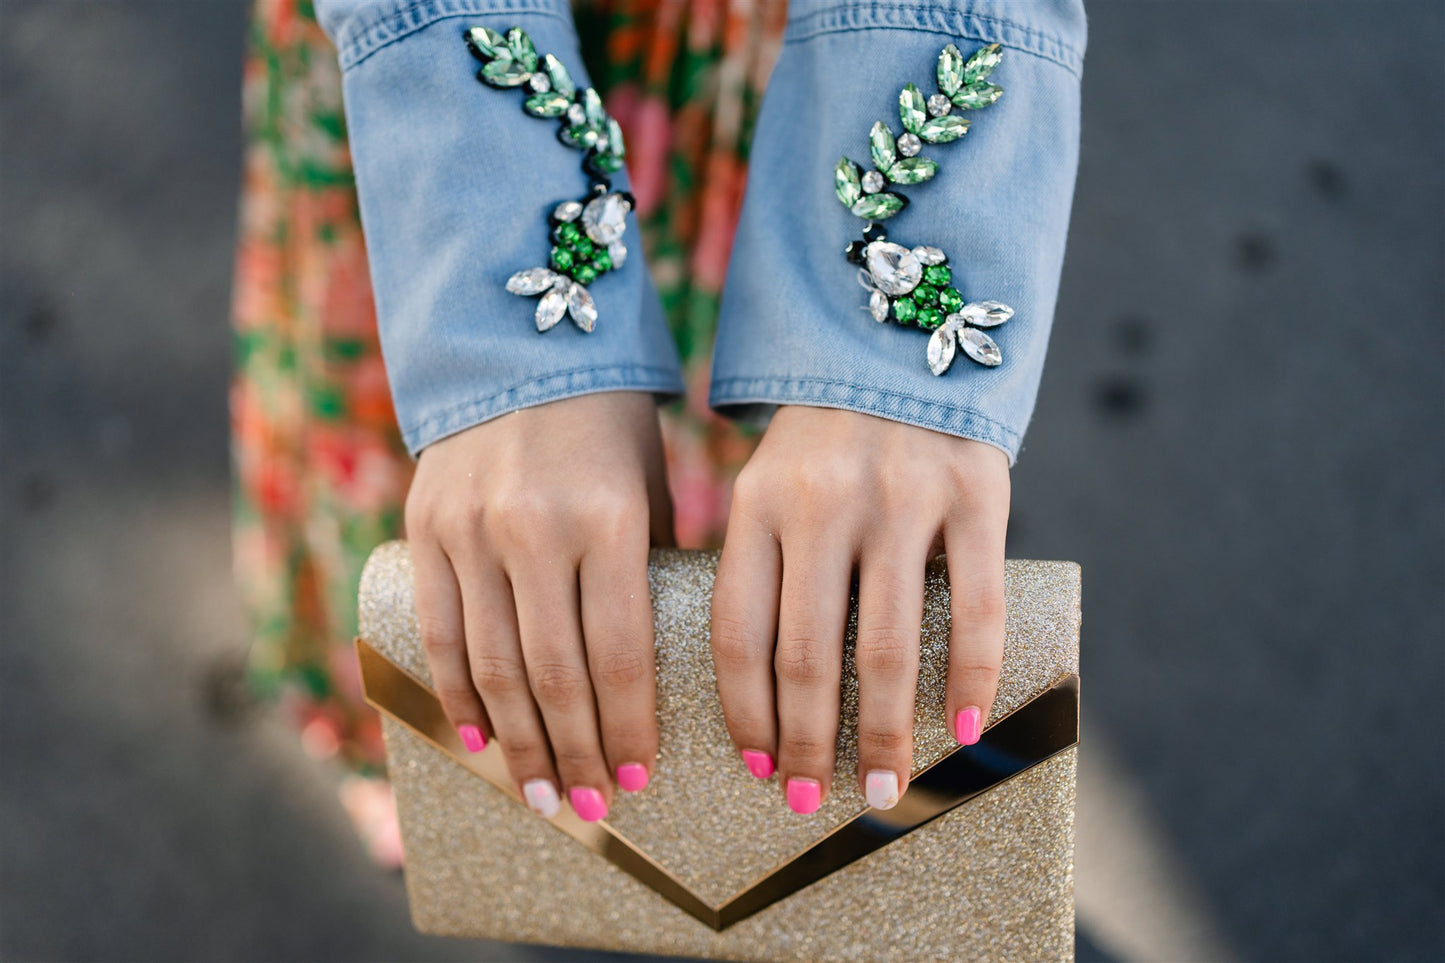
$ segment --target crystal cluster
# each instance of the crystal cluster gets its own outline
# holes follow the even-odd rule
[[[569,200],[558,205],[550,216],[554,244],[550,252],[548,266],[525,269],[512,275],[505,286],[509,292],[523,296],[543,295],[535,314],[538,331],[547,331],[567,313],[582,331],[592,332],[597,318],[595,304],[585,287],[603,273],[623,265],[627,252],[622,240],[626,215],[634,205],[631,194],[611,192],[598,184],[587,202]]]

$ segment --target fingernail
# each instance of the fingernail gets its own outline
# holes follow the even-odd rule
[[[627,763],[618,767],[616,774],[618,784],[621,789],[628,792],[638,792],[645,788],[649,781],[649,775],[647,769],[639,763]]]
[[[607,815],[608,809],[604,798],[600,791],[587,787],[574,787],[569,790],[569,799],[574,810],[580,818],[588,822],[594,822],[602,819]]]
[[[897,774],[891,771],[874,770],[867,773],[865,780],[865,797],[868,805],[876,809],[885,810],[893,808],[899,800],[899,782]]]
[[[533,779],[523,784],[523,794],[529,808],[539,816],[549,819],[557,815],[560,808],[560,800],[556,790],[551,781],[543,779]]]
[[[472,753],[482,752],[486,745],[486,739],[479,727],[470,724],[459,726],[457,731],[466,749]]]
[[[954,725],[954,732],[956,740],[962,745],[967,746],[978,742],[981,735],[981,713],[979,708],[975,706],[970,706],[959,711],[956,715]]]
[[[794,811],[801,814],[809,814],[814,812],[819,808],[821,791],[819,782],[812,779],[795,777],[787,780],[787,799],[789,807]]]
[[[774,773],[774,763],[772,757],[766,752],[745,749],[740,752],[749,772],[757,779],[767,779]]]

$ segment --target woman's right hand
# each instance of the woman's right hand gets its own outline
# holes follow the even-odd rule
[[[647,573],[649,547],[673,544],[672,515],[656,403],[649,393],[618,391],[589,394],[516,410],[434,443],[421,453],[406,505],[406,526],[414,561],[416,606],[424,650],[443,709],[470,751],[479,751],[494,737],[530,808],[547,818],[559,811],[561,789],[583,820],[605,817],[615,784],[628,792],[644,788],[654,765],[657,746],[652,608]]]

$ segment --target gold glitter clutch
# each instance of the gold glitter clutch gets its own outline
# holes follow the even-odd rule
[[[406,853],[406,878],[414,924],[424,933],[733,960],[1071,960],[1073,956],[1073,822],[1078,714],[1079,569],[1072,562],[1007,562],[1007,637],[999,692],[980,743],[960,750],[943,720],[949,608],[945,559],[931,561],[927,576],[912,781],[900,804],[888,811],[870,810],[855,782],[857,681],[851,658],[857,607],[850,613],[844,665],[844,698],[834,789],[817,812],[803,817],[786,809],[775,784],[750,778],[728,737],[716,692],[709,643],[709,609],[717,552],[653,549],[649,573],[655,614],[660,748],[655,773],[645,793],[618,794],[606,821],[585,824],[568,809],[544,822],[520,802],[495,745],[471,755],[448,724],[433,693],[414,615],[411,561],[406,544],[394,541],[375,550],[361,579],[358,653],[367,699],[381,711]]]

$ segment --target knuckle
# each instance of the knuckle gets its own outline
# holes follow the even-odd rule
[[[613,689],[629,688],[646,680],[652,669],[651,662],[636,648],[620,647],[609,647],[595,657],[593,670],[598,684]]]
[[[584,518],[590,530],[604,537],[614,537],[634,531],[647,524],[647,506],[644,498],[640,498],[631,491],[610,489],[602,489],[592,492],[584,509]]]
[[[952,596],[952,608],[953,618],[971,627],[1003,622],[1005,613],[1003,595],[1002,591],[991,586],[968,586],[955,591]]]
[[[476,693],[472,688],[464,683],[456,681],[438,682],[436,689],[438,697],[444,706],[450,707],[453,711],[462,709],[463,707],[470,708],[476,698]]]
[[[712,619],[711,634],[711,645],[715,662],[719,669],[737,669],[752,665],[756,658],[757,647],[749,627],[743,620],[724,615],[714,615]]]
[[[418,614],[418,627],[424,652],[431,658],[444,659],[454,658],[460,650],[464,650],[464,640],[452,623],[430,612]]]
[[[972,684],[986,683],[995,685],[1001,671],[1001,666],[997,662],[973,660],[960,660],[951,663],[950,668],[955,674],[965,676]]]
[[[827,680],[830,672],[831,662],[822,643],[814,638],[795,638],[779,646],[775,659],[775,671],[780,678],[796,685],[815,686]]]
[[[737,474],[732,487],[732,504],[739,506],[750,507],[762,504],[768,490],[764,477],[754,466],[754,462],[749,461]]]
[[[512,696],[525,686],[525,674],[520,664],[512,659],[491,655],[482,655],[472,661],[472,678],[479,692],[496,696]]]
[[[901,632],[894,629],[875,629],[859,635],[855,657],[859,673],[894,678],[905,673],[917,658],[917,643],[911,641]]]
[[[825,757],[832,748],[832,744],[809,734],[788,735],[782,740],[781,751],[793,760],[817,761]]]
[[[575,773],[596,768],[600,765],[600,761],[596,753],[590,749],[579,746],[553,746],[553,754],[559,768],[563,770]]]
[[[911,734],[894,729],[876,726],[860,726],[858,735],[859,756],[892,757],[908,750],[911,742]]]
[[[512,545],[533,543],[540,532],[546,531],[553,515],[551,504],[544,492],[534,488],[519,485],[507,488],[495,494],[489,511],[483,513],[488,523],[488,528],[496,538]]]
[[[504,733],[499,733],[498,741],[502,748],[503,755],[510,769],[526,774],[545,763],[549,754],[548,746],[536,736],[530,735],[509,737]]]
[[[576,706],[583,700],[589,689],[587,678],[571,665],[544,664],[528,668],[532,692],[539,702],[563,708]]]

